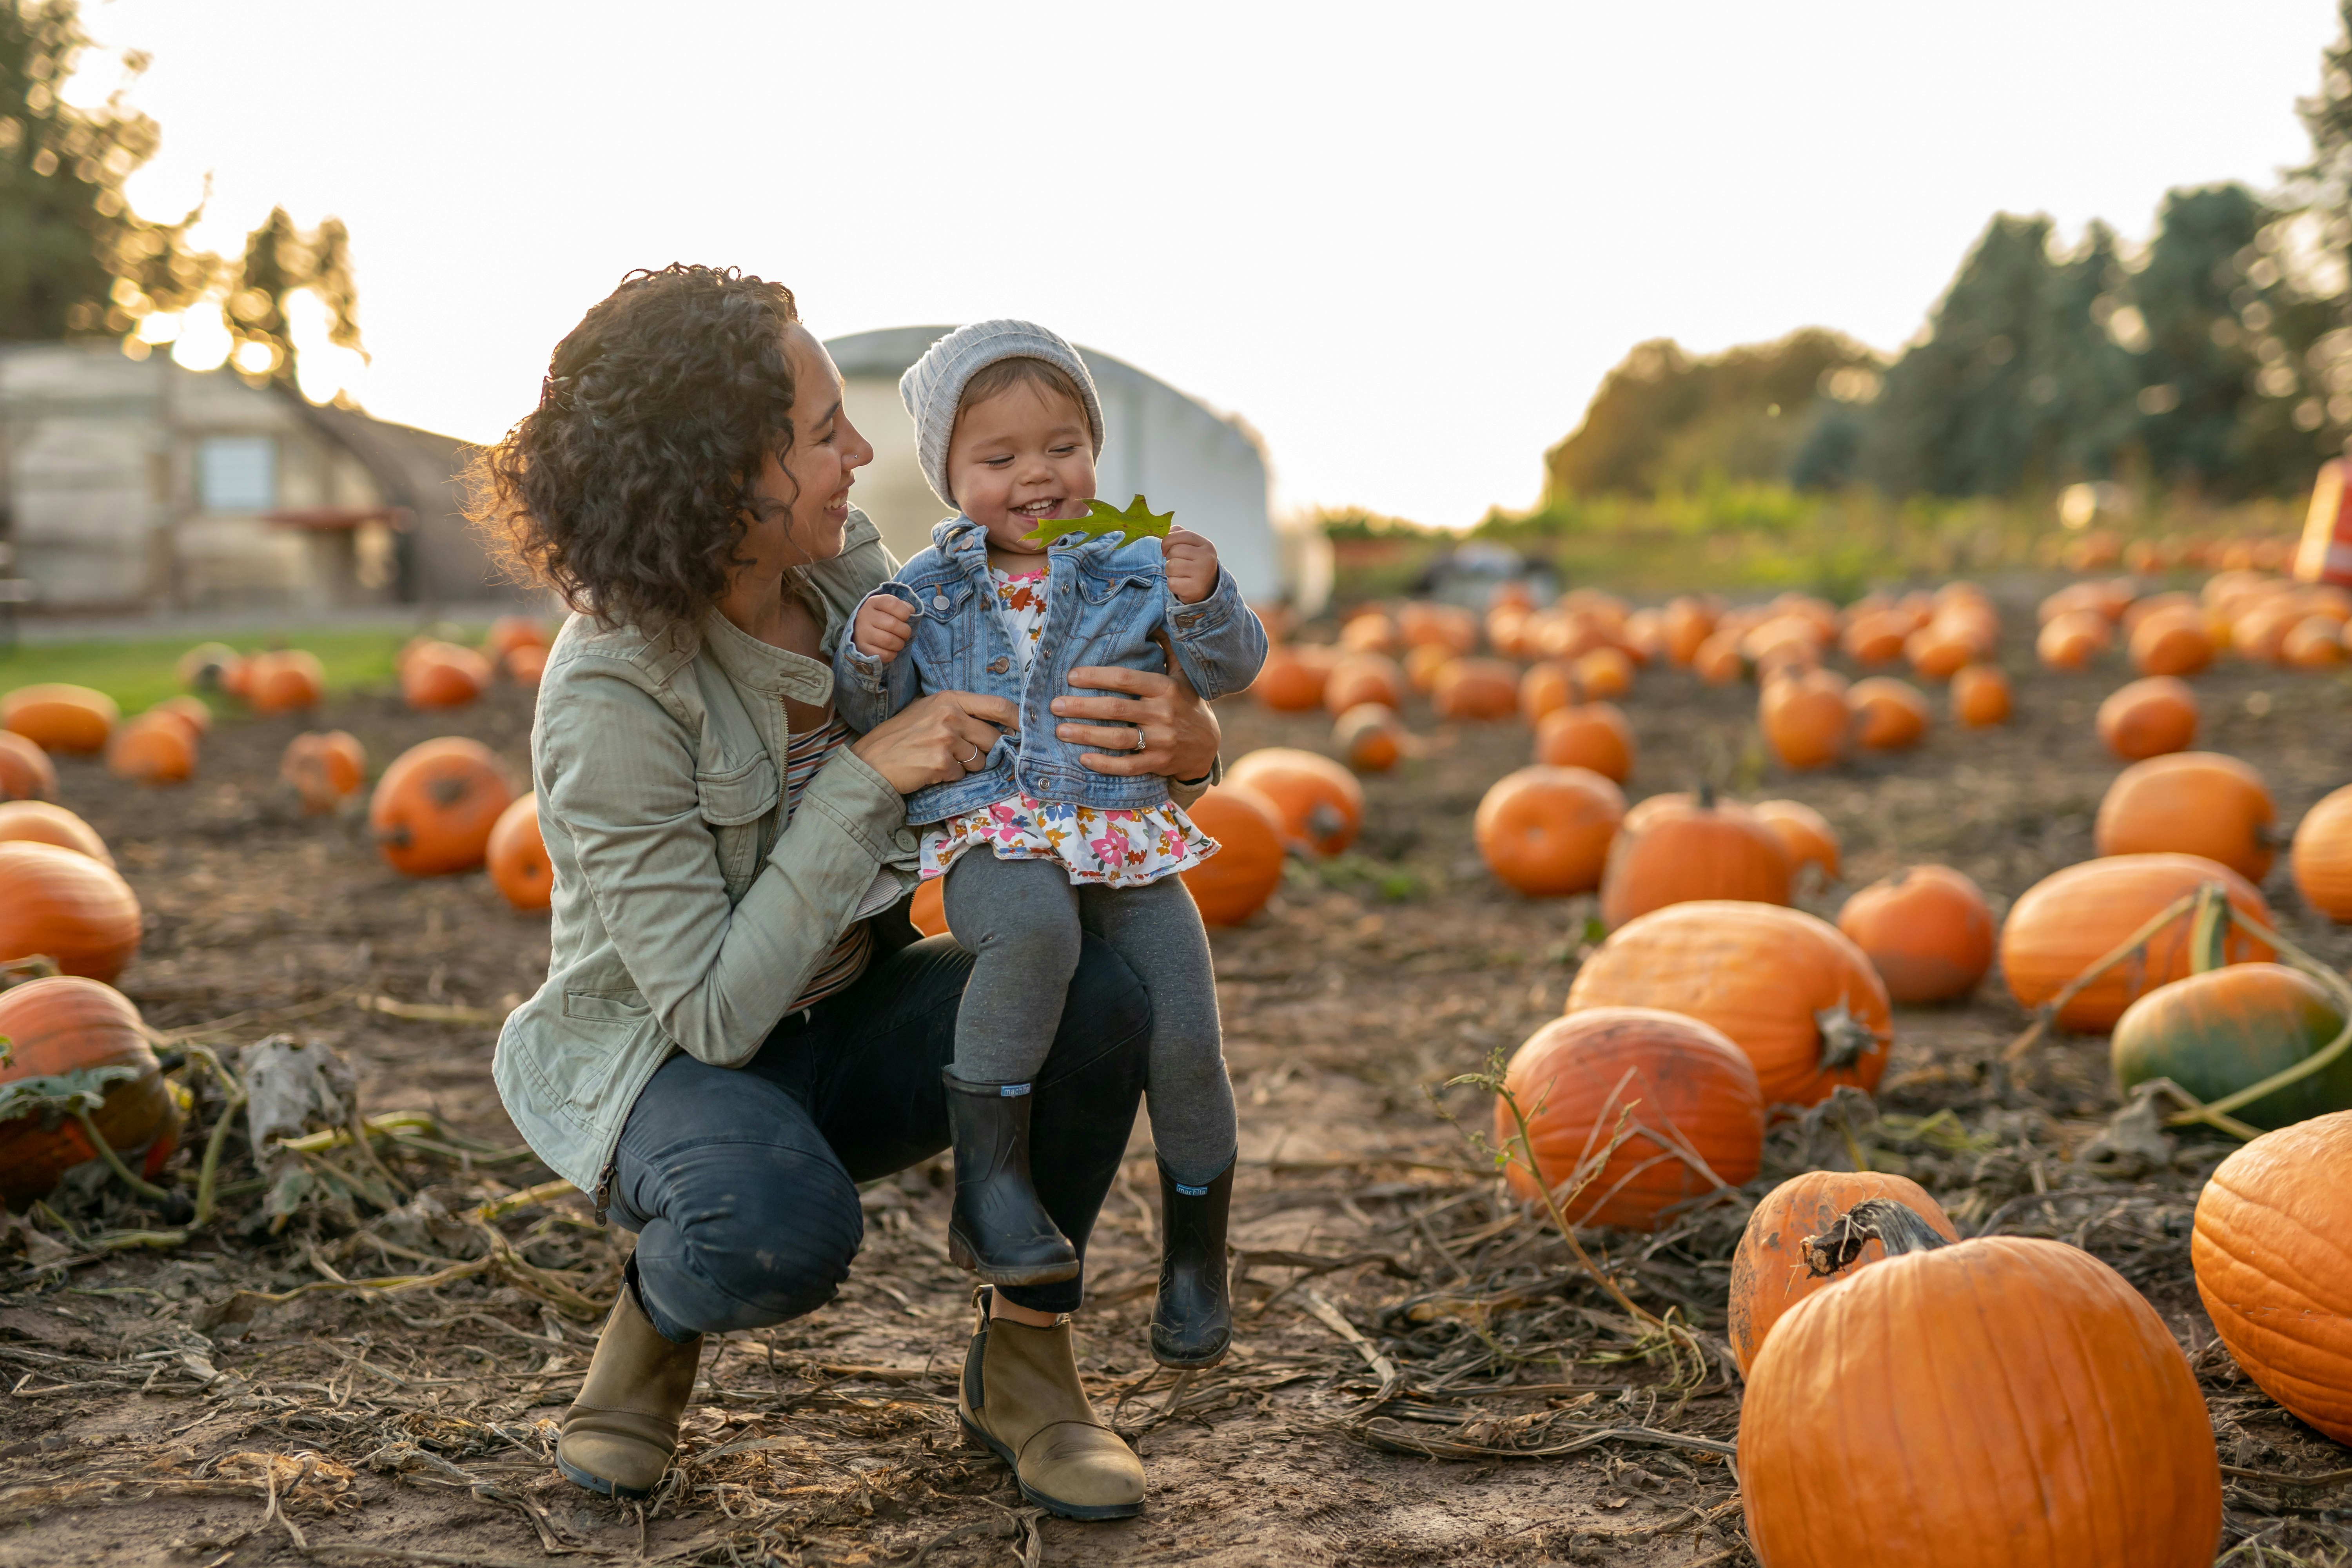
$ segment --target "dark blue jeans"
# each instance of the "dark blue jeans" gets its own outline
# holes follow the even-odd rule
[[[632,1109],[615,1152],[610,1215],[639,1235],[633,1263],[641,1301],[656,1329],[675,1342],[705,1332],[768,1326],[814,1310],[834,1297],[864,1238],[856,1185],[928,1159],[950,1142],[942,1072],[953,1060],[958,1007],[973,959],[943,936],[878,955],[857,983],[804,1013],[788,1015],[744,1067],[719,1068],[680,1052],[657,1069]],[[1048,1058],[1036,1076],[1031,1134],[1032,1170],[1044,1205],[1083,1258],[1093,1223],[1122,1161],[1147,1074],[1150,1011],[1144,987],[1109,945],[1087,937]],[[1075,1311],[1083,1298],[1083,1279],[1003,1290],[1009,1301],[1041,1311]]]

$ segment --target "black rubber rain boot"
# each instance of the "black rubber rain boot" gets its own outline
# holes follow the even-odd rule
[[[1223,1360],[1230,1345],[1232,1321],[1227,1264],[1227,1232],[1234,1167],[1232,1163],[1204,1188],[1188,1188],[1178,1184],[1164,1163],[1160,1163],[1163,1252],[1158,1296],[1150,1333],[1151,1350],[1158,1363],[1175,1368],[1205,1368]]]
[[[960,1079],[950,1069],[944,1072],[957,1187],[948,1232],[951,1261],[992,1285],[1030,1286],[1066,1280],[1079,1274],[1078,1254],[1045,1210],[1032,1182],[1029,1142],[1032,1101],[1029,1084],[971,1083]]]

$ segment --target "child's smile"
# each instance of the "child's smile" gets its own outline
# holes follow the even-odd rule
[[[1046,520],[1083,517],[1097,488],[1090,432],[1084,409],[1067,398],[1024,383],[961,409],[951,438],[947,467],[957,506],[987,531],[991,551],[1024,555],[1038,554],[1044,547],[1024,537]]]

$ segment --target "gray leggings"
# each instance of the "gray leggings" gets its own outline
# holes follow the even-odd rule
[[[1001,860],[983,844],[961,854],[945,877],[944,910],[955,941],[975,957],[955,1026],[955,1076],[981,1083],[1025,1083],[1038,1070],[1054,1041],[1085,931],[1116,949],[1144,984],[1152,1012],[1148,1088],[1150,1123],[1159,1156],[1180,1184],[1205,1186],[1231,1163],[1237,1148],[1234,1103],[1223,1060],[1211,954],[1196,905],[1174,875],[1139,888],[1073,887],[1064,866],[1047,859]]]

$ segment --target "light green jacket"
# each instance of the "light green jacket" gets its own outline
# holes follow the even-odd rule
[[[551,968],[546,984],[504,1023],[493,1071],[506,1110],[536,1153],[561,1176],[597,1194],[630,1107],[656,1068],[676,1049],[720,1067],[748,1061],[852,922],[894,904],[913,884],[919,840],[904,821],[903,800],[882,776],[845,747],[810,781],[786,832],[782,782],[789,739],[782,699],[822,706],[832,695],[830,666],[755,640],[715,611],[651,636],[572,616],[556,639],[540,686],[531,751],[541,830],[553,870]],[[856,603],[897,569],[871,521],[853,510],[841,556],[812,569],[812,584],[824,609],[827,659]]]

